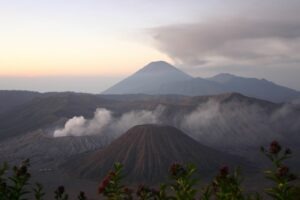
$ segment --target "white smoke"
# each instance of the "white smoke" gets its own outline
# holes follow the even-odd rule
[[[153,124],[161,123],[160,122],[159,118],[160,118],[164,110],[164,108],[163,106],[159,106],[153,111],[144,110],[136,111],[132,111],[124,114],[118,119],[115,122],[111,128],[112,129],[114,133],[122,133],[130,128],[134,126],[148,123]]]
[[[211,124],[213,120],[214,120],[219,116],[220,112],[220,104],[215,101],[210,101],[204,104],[200,105],[199,105],[197,109],[186,115],[184,117],[182,121],[181,125],[183,128],[184,129],[191,131],[189,132],[194,132],[200,129],[198,128],[201,127],[205,127]]]
[[[288,130],[293,131],[298,133],[300,129],[300,117],[298,113],[299,113],[300,109],[300,104],[297,102],[291,102],[293,103],[288,103],[283,105],[272,114],[271,119],[273,123],[274,121],[274,126],[278,127],[279,130],[280,128],[282,132],[287,132],[287,130],[284,130],[288,128]],[[298,112],[294,112],[297,111],[298,109]]]
[[[103,131],[103,129],[107,127],[111,121],[112,120],[112,116],[110,111],[103,109],[97,108],[94,114],[94,118],[89,120],[86,119],[82,116],[76,117],[76,116],[68,120],[65,124],[64,128],[62,129],[55,130],[53,135],[54,137],[73,136],[81,136],[95,134]]]
[[[210,146],[215,146],[254,145],[256,146],[274,139],[281,139],[286,137],[283,133],[294,131],[295,132],[300,129],[300,115],[295,110],[300,109],[298,105],[292,104],[287,104],[270,109],[256,103],[242,102],[238,100],[227,102],[221,102],[212,100],[198,105],[194,110],[187,112],[180,109],[176,110],[172,115],[167,115],[163,106],[159,106],[153,110],[135,110],[124,113],[116,118],[111,111],[104,109],[96,109],[93,119],[86,119],[81,116],[74,117],[65,123],[64,128],[54,131],[54,137],[70,136],[99,135],[104,134],[113,139],[119,136],[135,125],[146,124],[157,124],[163,121],[180,129],[195,139]]]
[[[179,127],[192,137],[206,144],[213,146],[231,145],[238,144],[236,145],[247,144],[260,144],[261,141],[269,141],[270,139],[279,138],[280,136],[277,132],[273,130],[270,117],[263,107],[255,104],[252,104],[235,101],[226,103],[222,103],[212,100],[208,101],[208,102],[201,104],[193,111],[183,116]]]
[[[78,117],[74,117],[66,122],[66,123],[63,129],[56,130],[54,133],[54,136],[57,137],[65,135],[69,135],[67,134],[72,133],[74,135],[80,135],[83,131],[82,127],[85,125],[86,121],[82,116]]]
[[[113,117],[112,112],[106,109],[100,108],[96,109],[93,119],[86,119],[82,116],[76,116],[70,119],[65,123],[64,128],[55,130],[53,135],[54,137],[75,136],[82,136],[99,134],[100,135],[109,131],[112,137],[118,136],[126,131],[130,128],[136,125],[151,123],[159,123],[159,119],[165,108],[159,105],[155,110],[151,111],[147,110],[140,110],[132,111],[125,113],[119,117]]]

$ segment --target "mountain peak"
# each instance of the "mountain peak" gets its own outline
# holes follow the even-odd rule
[[[238,77],[236,75],[228,73],[220,73],[215,76],[216,77]]]
[[[232,80],[231,79],[238,77],[237,76],[229,73],[221,73],[219,74],[218,74],[210,78],[207,79],[212,80],[217,82],[222,83]]]
[[[153,61],[148,64],[149,65],[154,65],[159,64],[172,66],[167,62],[162,60],[156,60],[158,61]]]
[[[168,63],[164,61],[156,61],[148,64],[141,69],[125,79],[102,93],[107,94],[135,94],[139,93],[154,94],[160,94],[160,89],[164,84],[169,83],[184,81],[193,78],[185,73]]]
[[[139,73],[159,73],[164,72],[177,71],[182,73],[184,72],[182,72],[170,64],[164,61],[153,61],[155,62],[151,62],[144,67],[138,71],[136,72]]]

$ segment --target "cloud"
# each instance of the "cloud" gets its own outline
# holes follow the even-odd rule
[[[229,0],[225,2],[227,3],[216,1],[210,12],[203,15],[200,13],[196,15],[188,22],[158,26],[147,29],[148,36],[150,35],[153,46],[160,51],[170,57],[177,66],[187,72],[196,76],[212,76],[223,72],[249,77],[265,78],[279,84],[298,90],[300,90],[300,81],[296,75],[300,73],[300,39],[300,12],[299,14],[300,1],[294,0],[289,1],[273,0],[259,0],[247,1]]]
[[[231,19],[208,20],[210,21],[187,24],[180,24],[155,28],[150,31],[153,35],[157,47],[178,62],[190,65],[210,66],[227,65],[231,64],[240,65],[249,65],[296,62],[300,62],[300,55],[297,53],[300,49],[300,21],[296,19],[261,19],[239,18],[229,18]]]

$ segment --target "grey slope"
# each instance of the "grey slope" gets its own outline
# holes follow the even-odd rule
[[[157,93],[162,94],[177,94],[189,96],[198,96],[213,95],[225,93],[227,92],[223,87],[221,84],[208,80],[198,77],[199,78],[194,78],[182,81],[172,82],[166,83],[161,86],[159,92]]]
[[[0,154],[2,155],[0,159],[1,162],[7,161],[11,164],[17,164],[21,161],[29,157],[34,168],[51,168],[55,167],[58,163],[62,162],[66,159],[76,154],[97,149],[102,148],[108,144],[108,141],[106,137],[97,135],[90,136],[74,137],[71,136],[67,137],[59,137],[55,138],[49,135],[41,130],[37,130],[37,131],[29,133],[0,142]]]

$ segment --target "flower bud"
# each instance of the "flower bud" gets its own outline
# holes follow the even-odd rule
[[[277,154],[281,151],[281,147],[277,141],[274,141],[270,144],[269,151],[271,154]]]

